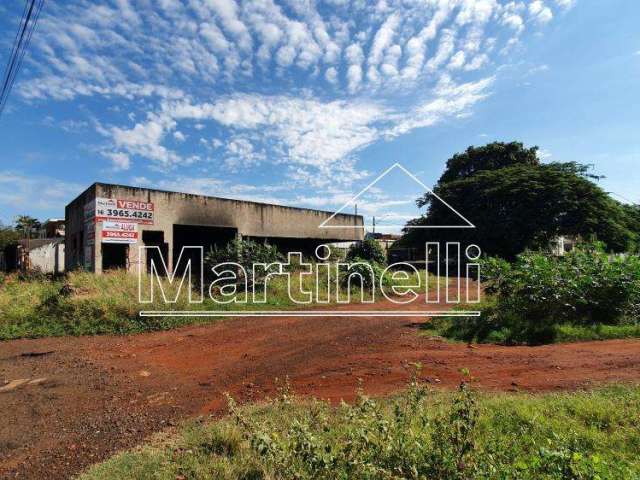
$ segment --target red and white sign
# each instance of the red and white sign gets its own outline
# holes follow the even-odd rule
[[[95,222],[114,220],[112,221],[123,221],[144,224],[154,224],[154,204],[150,202],[137,201],[116,199],[97,197],[95,201]]]
[[[102,243],[119,243],[132,244],[138,242],[138,231],[136,223],[124,222],[105,221],[102,225],[101,237]]]

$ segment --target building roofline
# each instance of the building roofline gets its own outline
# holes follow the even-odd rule
[[[196,197],[226,201],[248,203],[263,206],[270,206],[295,210],[300,211],[305,211],[333,215],[331,214],[347,217],[361,218],[364,225],[364,219],[362,215],[339,213],[331,211],[299,207],[246,200],[229,198],[207,195],[196,194],[185,192],[133,186],[120,184],[100,182],[94,182],[74,199],[68,205],[74,202],[92,188],[97,186],[106,187],[126,188],[136,190],[172,194],[186,195]]]
[[[66,215],[66,209],[71,205],[78,201],[79,199],[93,188],[94,188],[100,183],[98,182],[93,182],[93,183],[83,190],[75,197],[65,205],[65,219],[67,218]]]

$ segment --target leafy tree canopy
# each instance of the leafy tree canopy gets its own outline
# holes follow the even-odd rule
[[[523,144],[519,142],[512,142],[508,143],[498,142],[494,142],[484,146],[478,147],[469,146],[465,152],[454,154],[447,162],[445,171],[439,179],[438,184],[466,178],[478,172],[486,170],[495,170],[501,168],[520,164],[529,165],[539,165],[540,163],[537,154],[538,147],[525,148]]]
[[[0,224],[0,252],[4,250],[8,246],[17,243],[21,235],[13,228]]]
[[[40,221],[33,217],[26,215],[18,215],[15,220],[15,229],[23,234],[24,238],[28,236],[33,237],[41,226]]]
[[[603,241],[611,251],[628,251],[640,238],[640,230],[632,228],[638,220],[637,211],[616,201],[591,180],[587,166],[574,163],[540,164],[536,156],[536,149],[524,149],[520,143],[508,144],[493,143],[484,147],[468,149],[465,153],[454,157],[447,162],[447,169],[434,189],[435,193],[445,200],[475,225],[476,229],[408,229],[403,243],[421,243],[425,241],[456,241],[478,244],[486,254],[512,258],[526,249],[544,247],[557,235],[574,235]],[[412,221],[407,225],[460,225],[460,219],[449,208],[428,193],[416,201],[419,206],[427,206],[426,214]],[[499,152],[498,158],[481,157],[478,152]],[[502,154],[506,148],[519,153],[511,157]]]

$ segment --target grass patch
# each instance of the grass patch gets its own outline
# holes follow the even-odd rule
[[[200,479],[390,479],[413,478],[480,479],[603,479],[640,478],[640,388],[636,386],[613,386],[588,392],[537,395],[515,394],[477,394],[464,387],[455,393],[433,392],[413,381],[406,392],[393,399],[375,400],[361,395],[355,404],[332,407],[320,401],[299,401],[286,392],[267,405],[238,408],[231,402],[231,416],[216,422],[191,421],[176,432],[162,434],[149,444],[121,454],[91,468],[79,478],[83,480],[119,479]]]
[[[442,337],[455,342],[502,344],[506,345],[546,343],[567,343],[572,342],[635,338],[640,338],[640,324],[630,320],[626,323],[611,325],[599,323],[591,325],[577,325],[569,323],[562,323],[547,325],[547,334],[544,342],[527,341],[532,337],[523,334],[521,329],[522,321],[507,322],[504,316],[497,320],[493,313],[495,306],[494,300],[490,297],[479,304],[454,307],[454,310],[465,310],[469,309],[478,310],[482,312],[480,317],[435,317],[421,326],[421,333],[426,336],[433,336]]]
[[[206,285],[204,303],[189,303],[188,290],[182,289],[173,304],[165,304],[156,286],[153,303],[141,304],[138,300],[138,275],[120,271],[114,271],[99,275],[75,270],[62,277],[49,277],[42,275],[23,276],[14,274],[0,277],[0,340],[70,335],[127,334],[168,329],[188,324],[216,321],[216,317],[139,317],[139,310],[188,310],[192,311],[265,310],[281,310],[319,307],[316,298],[327,299],[329,304],[336,304],[335,291],[328,297],[326,282],[320,282],[317,290],[315,277],[294,272],[295,277],[292,284],[294,290],[293,301],[289,296],[287,278],[282,276],[273,277],[269,280],[264,303],[254,303],[250,293],[246,302],[225,304],[214,302],[207,294]],[[371,299],[370,289],[361,289],[356,284],[350,291],[352,304]],[[302,290],[313,293],[313,304],[295,303],[306,298],[294,288],[302,284]],[[177,284],[172,286],[164,279],[163,286],[168,298],[173,298],[177,292]],[[409,285],[415,283],[415,273],[395,283]],[[383,299],[379,289],[374,292],[375,299]],[[341,298],[346,300],[347,296],[344,291]]]
[[[573,342],[578,341],[601,340],[635,338],[640,338],[640,325],[636,324],[622,325],[607,325],[599,324],[591,326],[578,326],[566,324],[564,325],[559,325],[557,329],[556,340],[559,342]]]

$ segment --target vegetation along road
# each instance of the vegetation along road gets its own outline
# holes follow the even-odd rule
[[[539,391],[570,390],[605,382],[634,382],[640,379],[640,340],[618,340],[526,347],[510,347],[446,342],[423,334],[419,328],[424,318],[291,318],[242,318],[211,324],[136,335],[13,340],[3,343],[0,358],[1,378],[16,380],[2,388],[0,407],[5,414],[0,426],[0,476],[28,478],[65,478],[122,449],[142,442],[149,435],[192,415],[219,415],[225,410],[224,391],[244,403],[275,395],[280,381],[287,375],[295,392],[336,401],[352,399],[361,381],[365,393],[385,395],[405,386],[413,363],[422,363],[421,380],[450,389],[461,381],[460,369],[469,368],[476,388],[500,391]],[[380,302],[376,309],[393,308],[391,304]]]

